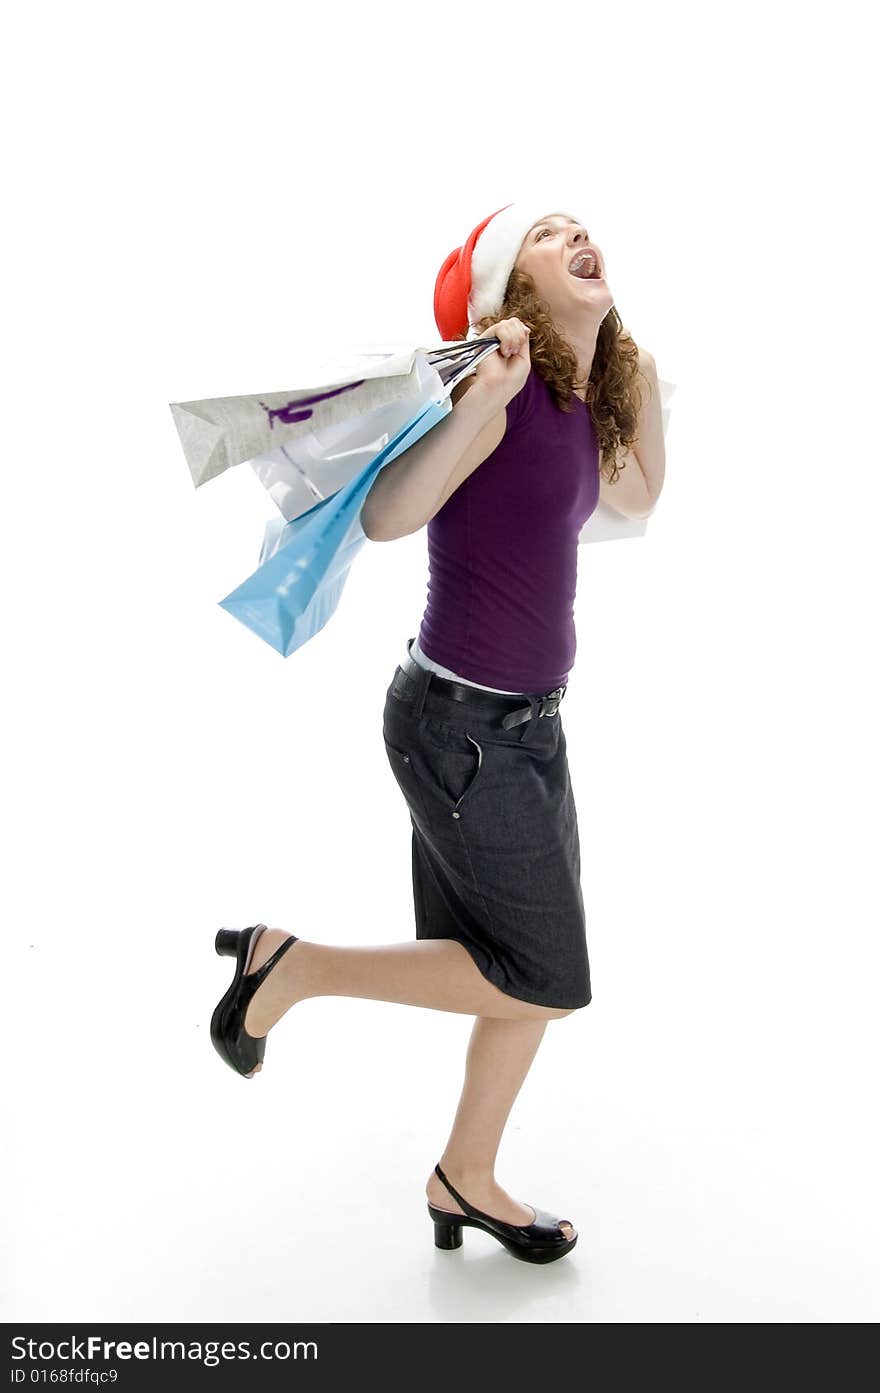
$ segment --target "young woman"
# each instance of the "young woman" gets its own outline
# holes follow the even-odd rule
[[[249,1078],[262,1067],[267,1033],[298,1000],[323,995],[362,997],[474,1015],[463,1091],[445,1150],[425,1186],[437,1247],[456,1248],[466,1224],[485,1230],[526,1262],[550,1262],[572,1251],[578,1234],[572,1222],[515,1200],[495,1181],[495,1159],[508,1116],[549,1022],[591,1002],[578,830],[560,711],[575,653],[574,603],[579,532],[601,497],[627,516],[647,516],[661,490],[664,460],[659,395],[653,363],[623,332],[604,273],[604,258],[581,222],[567,214],[514,203],[484,220],[444,262],[435,287],[435,317],[443,339],[496,336],[501,346],[455,389],[451,415],[378,475],[361,514],[364,531],[373,540],[392,540],[428,525],[430,595],[418,638],[409,640],[386,694],[382,729],[388,758],[410,813],[416,941],[352,948],[315,943],[266,925],[219,930],[215,948],[238,959],[234,981],[214,1012],[210,1033],[221,1058]],[[643,410],[638,377],[650,385],[650,407]]]

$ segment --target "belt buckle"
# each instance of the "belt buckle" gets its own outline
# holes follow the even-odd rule
[[[551,716],[557,713],[559,706],[567,688],[563,686],[555,690],[542,699],[541,703],[540,716]]]

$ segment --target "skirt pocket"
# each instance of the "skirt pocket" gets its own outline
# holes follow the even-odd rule
[[[459,819],[478,785],[482,771],[484,755],[482,743],[465,731],[439,727],[433,729],[424,721],[407,739],[400,731],[383,732],[385,747],[393,772],[410,806],[417,805],[429,822],[431,809]]]

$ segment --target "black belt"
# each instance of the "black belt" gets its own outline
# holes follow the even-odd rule
[[[501,715],[503,728],[508,729],[530,719],[533,714],[541,717],[555,715],[567,689],[564,685],[545,695],[527,696],[528,705],[515,707],[516,697],[505,698],[477,687],[466,685],[443,677],[432,670],[424,668],[407,652],[401,660],[400,666],[411,678],[429,681],[431,689],[452,700],[479,704],[491,713]]]

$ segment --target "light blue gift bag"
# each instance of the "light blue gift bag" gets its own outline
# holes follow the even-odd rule
[[[268,523],[258,569],[220,602],[221,606],[286,658],[324,627],[337,606],[352,563],[366,539],[360,520],[360,512],[379,469],[403,453],[453,409],[448,395],[443,401],[428,401],[397,433],[360,472],[335,493],[289,523],[281,519]]]

